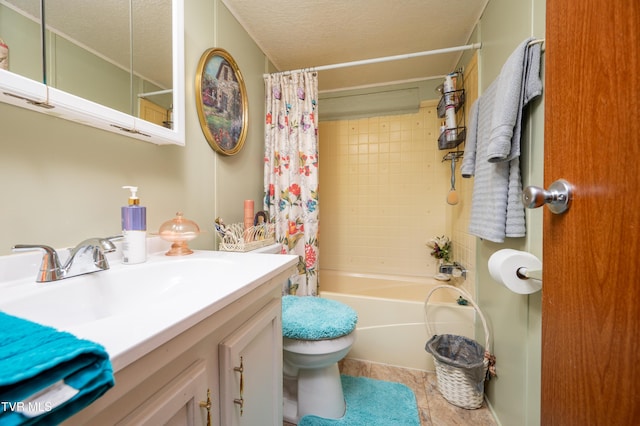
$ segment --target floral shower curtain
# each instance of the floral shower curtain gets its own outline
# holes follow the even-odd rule
[[[264,184],[264,207],[269,213],[270,219],[275,225],[275,238],[283,247],[283,253],[299,255],[298,273],[291,277],[283,290],[283,294],[318,295],[318,153],[317,108],[317,73],[304,71],[285,75],[278,73],[265,76],[266,116],[265,131]]]

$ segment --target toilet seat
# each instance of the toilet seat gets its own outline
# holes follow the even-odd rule
[[[297,296],[287,295],[282,297],[282,333],[284,338],[299,340],[309,340],[313,341],[333,339],[348,335],[355,329],[357,321],[357,314],[355,310],[344,304],[333,300],[311,296]]]
[[[285,421],[296,424],[304,415],[313,415],[328,419],[338,419],[344,415],[346,408],[338,364],[348,353],[356,338],[357,313],[354,309],[338,301],[311,296],[288,296],[282,296],[283,371],[283,416]]]
[[[296,339],[292,339],[283,337],[283,349],[287,351],[302,354],[308,354],[331,353],[343,350],[343,349],[351,347],[355,341],[356,333],[352,332],[347,335],[336,338],[316,341]]]

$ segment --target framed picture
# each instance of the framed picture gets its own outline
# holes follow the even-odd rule
[[[229,53],[223,49],[217,48],[212,48],[205,51],[201,57],[197,70],[196,79],[196,106],[201,128],[209,144],[215,151],[225,155],[234,155],[241,150],[247,135],[248,111],[248,106],[245,85],[242,75],[236,63]]]

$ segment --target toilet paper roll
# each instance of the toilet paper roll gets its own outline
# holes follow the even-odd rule
[[[488,262],[488,268],[491,275],[494,279],[508,289],[518,294],[530,294],[541,290],[542,286],[542,281],[535,279],[520,278],[517,273],[519,268],[525,267],[529,270],[542,270],[542,263],[537,257],[530,253],[511,249],[503,249],[494,253],[490,258]]]

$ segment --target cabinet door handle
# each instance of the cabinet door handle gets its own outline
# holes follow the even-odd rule
[[[242,417],[243,413],[243,408],[244,402],[243,398],[237,398],[239,399],[234,399],[234,402],[235,404],[240,406],[240,414]]]
[[[234,403],[240,406],[240,413],[241,417],[243,414],[244,398],[243,400],[244,386],[244,376],[243,357],[240,357],[240,366],[238,367],[234,367],[234,371],[239,372],[240,374],[240,398],[234,399]]]
[[[206,401],[200,401],[199,406],[207,409],[207,426],[211,426],[211,406],[212,408],[210,389],[207,389],[207,397]]]

